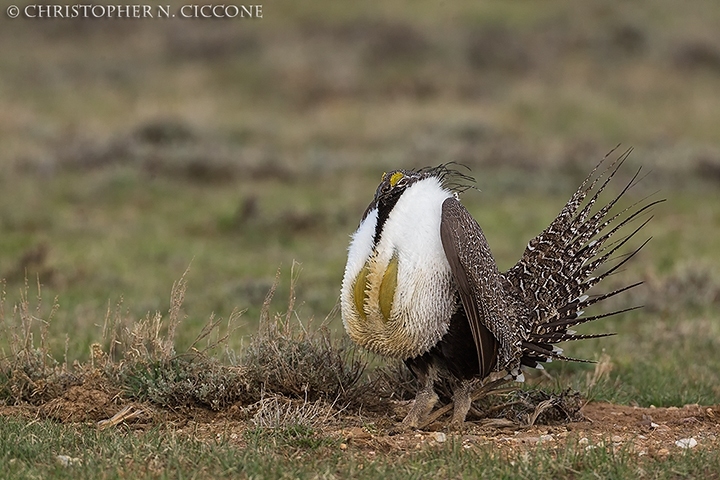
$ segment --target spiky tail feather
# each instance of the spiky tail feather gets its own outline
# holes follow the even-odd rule
[[[650,201],[643,199],[613,214],[611,212],[621,198],[641,180],[639,169],[617,196],[591,214],[593,207],[602,193],[631,153],[631,148],[611,162],[604,170],[600,171],[602,165],[613,152],[607,155],[591,172],[547,229],[530,241],[521,259],[504,275],[522,326],[526,329],[526,339],[521,346],[521,365],[542,368],[540,362],[549,362],[555,359],[585,361],[564,356],[554,343],[606,336],[613,334],[579,335],[569,328],[580,324],[633,310],[640,307],[633,307],[584,318],[581,317],[585,308],[636,287],[643,282],[635,283],[601,295],[588,296],[586,292],[620,268],[644,247],[649,239],[627,254],[616,257],[612,256],[639,232],[652,217],[648,218],[624,237],[609,242],[616,234],[663,200]],[[596,276],[591,276],[594,272],[614,261],[614,265]]]

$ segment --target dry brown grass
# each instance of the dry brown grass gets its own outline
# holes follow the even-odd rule
[[[235,408],[258,429],[299,428],[309,432],[338,419],[341,413],[358,421],[366,415],[396,416],[414,395],[415,381],[401,363],[393,363],[370,371],[368,354],[358,350],[346,337],[334,338],[326,327],[303,323],[295,310],[297,271],[294,264],[291,274],[287,311],[273,314],[271,304],[280,280],[279,272],[263,304],[259,331],[240,352],[229,350],[228,341],[241,312],[234,312],[227,321],[211,316],[186,351],[176,352],[176,334],[182,327],[187,271],[173,285],[168,313],[155,312],[135,321],[123,314],[122,302],[107,312],[103,330],[105,339],[91,345],[91,357],[85,362],[58,362],[50,355],[46,339],[48,327],[57,308],[57,301],[44,318],[39,285],[35,308],[25,292],[8,319],[0,309],[2,330],[11,348],[0,361],[1,399],[6,405],[31,404],[42,406],[39,411],[53,418],[82,419],[83,411],[70,406],[83,398],[104,400],[92,412],[91,418],[118,415],[132,406],[131,411],[160,407],[172,410],[194,408],[222,411]],[[541,393],[523,395],[519,401],[506,396],[493,396],[481,411],[473,410],[474,418],[498,414],[524,421],[535,412],[534,421],[559,421],[558,407],[568,395],[555,396]],[[538,420],[537,404],[543,401],[555,409]],[[573,419],[574,410],[562,418]],[[436,414],[440,420],[447,406]],[[139,408],[138,404],[155,406]]]
[[[248,392],[251,398],[260,400],[265,394],[276,394],[313,401],[322,399],[344,405],[355,403],[367,393],[368,385],[361,382],[367,363],[366,354],[361,352],[344,337],[338,340],[331,335],[329,329],[323,325],[317,328],[305,326],[294,312],[296,275],[292,274],[287,313],[283,315],[270,316],[270,304],[278,284],[279,275],[268,293],[262,308],[259,331],[242,352],[241,363],[247,368]]]
[[[2,283],[2,292],[0,296],[0,322],[1,334],[5,337],[9,352],[3,349],[0,361],[0,398],[7,403],[26,403],[36,404],[44,402],[60,393],[67,388],[78,383],[80,377],[69,370],[67,357],[60,363],[50,355],[48,343],[48,328],[58,308],[57,298],[47,315],[43,316],[43,307],[40,283],[37,283],[37,298],[35,308],[32,308],[28,295],[30,290],[26,279],[25,288],[21,292],[20,301],[13,306],[11,315],[6,315],[6,301],[5,282]]]
[[[149,401],[157,405],[170,408],[198,406],[218,411],[238,403],[243,405],[266,404],[271,397],[299,400],[310,406],[319,401],[338,409],[352,403],[358,405],[370,387],[368,381],[361,381],[367,364],[364,356],[345,340],[335,340],[324,326],[317,328],[304,326],[294,311],[296,276],[292,277],[287,311],[283,314],[271,314],[271,302],[279,281],[279,273],[263,304],[259,331],[240,353],[229,350],[228,341],[242,312],[234,312],[227,321],[210,316],[192,344],[183,352],[176,352],[176,337],[184,316],[182,308],[187,286],[187,271],[172,287],[169,311],[164,315],[160,312],[150,313],[136,322],[123,315],[122,303],[107,312],[103,330],[105,339],[91,345],[91,356],[87,362],[59,362],[50,355],[47,339],[48,328],[58,307],[57,301],[44,317],[39,284],[36,306],[30,304],[27,285],[19,303],[13,307],[13,316],[6,317],[4,295],[0,304],[0,325],[10,350],[0,360],[0,391],[6,404],[47,402],[64,394],[70,387],[98,381],[119,390],[126,400]],[[277,399],[275,411],[278,415],[281,404]]]

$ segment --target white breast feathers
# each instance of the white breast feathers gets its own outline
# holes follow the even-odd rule
[[[455,292],[449,265],[445,256],[440,237],[440,224],[443,201],[454,194],[442,187],[438,179],[431,177],[417,182],[403,192],[386,220],[377,244],[372,245],[378,218],[377,210],[372,210],[352,237],[342,288],[341,301],[343,320],[346,329],[353,340],[376,353],[397,358],[411,358],[424,353],[437,343],[447,331],[450,318],[455,309]]]

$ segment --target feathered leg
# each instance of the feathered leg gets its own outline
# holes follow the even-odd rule
[[[434,390],[435,374],[434,368],[430,367],[427,371],[416,371],[418,379],[419,388],[414,401],[410,410],[402,422],[401,427],[404,430],[416,428],[423,423],[432,410],[438,400],[438,396]]]
[[[467,414],[470,409],[472,402],[471,393],[476,382],[472,380],[460,380],[453,390],[453,399],[454,407],[451,425],[455,428],[461,428],[464,424]]]

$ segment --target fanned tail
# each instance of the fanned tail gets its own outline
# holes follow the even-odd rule
[[[588,317],[582,317],[585,308],[639,286],[642,282],[635,283],[601,295],[587,295],[590,289],[622,267],[648,243],[649,238],[628,253],[614,256],[624,246],[651,220],[651,216],[620,238],[614,238],[618,232],[628,230],[630,224],[640,219],[650,208],[664,200],[649,201],[647,197],[615,213],[611,212],[623,196],[641,180],[639,169],[619,193],[593,213],[593,209],[601,194],[617,173],[631,152],[631,148],[610,163],[603,171],[599,170],[610,154],[601,161],[586,178],[555,219],[542,233],[530,241],[521,259],[504,275],[522,325],[526,330],[526,337],[521,346],[522,353],[521,364],[542,369],[541,363],[556,359],[578,361],[587,361],[564,356],[555,343],[607,336],[613,334],[581,335],[570,329],[576,325],[630,311],[640,307],[632,307]],[[595,274],[603,266],[608,267]]]

